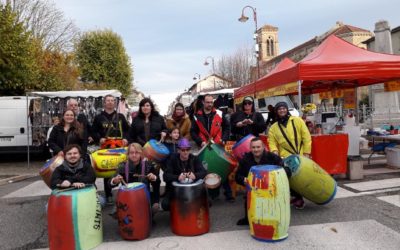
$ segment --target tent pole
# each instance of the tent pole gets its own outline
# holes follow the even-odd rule
[[[28,95],[28,91],[26,94],[26,108],[28,109],[26,109],[28,113],[27,114],[27,154],[28,168],[30,168],[30,150],[29,143],[30,145],[29,140],[30,130],[29,125],[30,115],[29,106]]]
[[[359,126],[359,115],[358,100],[358,88],[356,83],[355,88],[355,114],[356,122],[356,126]]]
[[[302,95],[301,90],[302,80],[299,80],[298,83],[298,106],[300,117],[302,117],[302,109],[301,111],[302,103]]]

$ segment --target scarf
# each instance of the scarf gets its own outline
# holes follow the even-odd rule
[[[286,127],[289,119],[289,115],[288,114],[283,117],[277,117],[277,121],[278,123],[284,125],[282,126]]]
[[[182,113],[182,115],[178,116],[175,111],[172,116],[172,118],[175,122],[179,123],[184,117],[185,116],[185,112]]]
[[[83,168],[83,161],[84,160],[80,159],[75,167],[71,167],[71,164],[65,160],[62,165],[63,165],[65,170],[70,173],[75,174],[78,170]]]

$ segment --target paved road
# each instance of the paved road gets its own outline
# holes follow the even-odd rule
[[[259,242],[250,237],[248,227],[236,226],[236,221],[243,215],[242,195],[238,196],[236,202],[228,203],[221,198],[214,202],[210,210],[211,222],[211,228],[210,233],[196,237],[177,237],[172,234],[169,225],[169,215],[166,211],[158,213],[155,218],[156,223],[149,238],[140,242],[122,241],[117,231],[117,222],[108,215],[112,207],[106,207],[103,211],[104,243],[95,249],[130,249],[138,247],[148,249],[259,249],[267,247],[273,249],[400,249],[400,172],[375,175],[358,182],[343,180],[339,180],[339,187],[336,199],[327,205],[321,206],[307,202],[306,208],[300,211],[292,209],[289,233],[289,238],[283,242],[271,244]],[[37,176],[18,182],[0,186],[0,249],[35,249],[48,247],[47,230],[47,220],[44,210],[50,191]],[[102,189],[100,179],[99,184],[100,193]]]

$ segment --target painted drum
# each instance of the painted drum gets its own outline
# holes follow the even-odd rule
[[[103,235],[102,216],[100,203],[97,197],[96,190],[93,185],[87,188],[68,190],[56,189],[52,191],[51,195],[48,202],[48,212],[47,216],[48,222],[48,229],[49,249],[91,249],[102,243],[103,239]]]
[[[244,137],[240,140],[236,142],[232,149],[232,152],[236,159],[240,160],[243,158],[244,154],[249,152],[251,151],[250,147],[250,143],[253,138],[255,138],[255,136],[251,134],[248,135]]]
[[[285,240],[288,236],[288,232],[290,221],[290,196],[289,185],[286,173],[282,167],[271,165],[261,165],[259,166],[254,166],[250,169],[246,185],[247,185],[247,203],[248,217],[250,228],[250,233],[252,237],[258,240],[271,242]]]
[[[142,183],[138,182],[133,182],[135,183],[130,183],[125,186],[121,186],[117,194],[116,200],[117,214],[119,228],[119,232],[122,238],[126,240],[141,240],[145,239],[150,235],[151,227],[150,195],[146,185]]]
[[[292,174],[291,178],[289,179],[290,187],[305,198],[317,204],[323,205],[328,203],[333,200],[336,193],[337,188],[337,184],[335,180],[323,169],[316,163],[312,160],[306,157],[298,155],[291,155],[284,159],[284,165],[288,167],[291,170]]]
[[[43,166],[39,171],[39,173],[43,180],[50,189],[52,175],[55,169],[63,163],[64,159],[64,157],[56,155],[52,158],[46,161],[46,162]]]
[[[162,162],[168,157],[170,153],[167,147],[163,144],[154,139],[151,139],[144,145],[143,150],[143,154],[150,160],[157,162]]]
[[[123,146],[123,139],[119,138],[112,137],[108,137],[103,144],[100,145],[101,149],[105,149],[122,148]]]
[[[217,144],[209,144],[201,149],[198,155],[199,158],[207,169],[209,173],[216,173],[221,177],[221,181],[224,182],[229,174],[234,168],[237,164],[237,161],[230,154],[225,151],[223,147]]]
[[[104,178],[110,178],[114,176],[118,167],[121,162],[125,162],[127,159],[126,153],[128,148],[117,148],[115,149],[102,149],[98,150],[91,154],[90,153],[91,164],[95,171],[97,177]]]
[[[219,187],[221,183],[221,178],[218,174],[212,173],[210,173],[206,175],[204,180],[205,184],[208,189],[214,189]]]
[[[208,232],[210,227],[209,218],[209,209],[206,189],[203,180],[199,180],[190,184],[182,184],[177,182],[173,182],[173,189],[170,208],[170,219],[171,231],[175,234],[181,236],[191,236],[200,235]]]

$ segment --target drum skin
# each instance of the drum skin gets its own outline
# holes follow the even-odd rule
[[[114,176],[119,164],[127,160],[126,151],[127,153],[127,148],[117,148],[115,149],[101,149],[96,151],[90,155],[91,164],[95,171],[96,177],[105,178],[110,178]]]
[[[237,141],[233,147],[232,148],[232,152],[236,159],[241,160],[243,157],[245,153],[250,152],[250,143],[253,138],[255,138],[255,136],[251,134],[250,134],[240,139],[242,140]]]
[[[56,155],[57,156],[52,157],[51,159],[47,160],[43,167],[39,170],[39,173],[43,180],[50,189],[51,185],[51,181],[52,175],[55,169],[63,163],[64,159],[64,157]]]
[[[149,192],[146,185],[142,183],[138,182],[129,183],[127,187],[123,186],[118,191],[116,200],[117,214],[119,228],[119,232],[122,238],[126,240],[141,240],[145,239],[150,235],[151,227],[151,221],[150,198]]]
[[[306,157],[298,155],[291,155],[284,159],[284,164],[291,170],[292,174],[291,178],[289,180],[291,190],[292,189],[301,195],[305,198],[317,204],[321,205],[326,204],[333,200],[336,193],[337,188],[337,184],[335,180],[323,169],[316,163],[312,160]]]
[[[209,144],[202,149],[198,156],[203,163],[203,165],[207,165],[207,169],[209,173],[214,173],[218,174],[221,178],[222,182],[224,182],[229,174],[234,168],[237,164],[237,162],[230,154],[225,151],[223,147],[217,144]]]
[[[173,191],[170,206],[170,219],[171,231],[175,234],[181,236],[191,236],[200,235],[208,232],[210,227],[209,218],[209,209],[206,189],[203,180],[198,181],[190,184],[181,184],[173,181]]]
[[[91,249],[102,243],[103,239],[103,235],[102,216],[100,203],[97,197],[96,190],[93,186],[65,191],[54,189],[50,197],[48,203],[48,211],[47,215],[48,221],[48,230],[49,248],[58,250],[61,249]]]
[[[154,139],[150,139],[144,146],[143,149],[143,153],[149,160],[157,162],[162,162],[168,157],[170,153],[167,147],[163,144]]]
[[[205,176],[204,181],[207,188],[208,189],[214,189],[219,187],[221,183],[221,179],[219,175],[214,173],[210,173]]]
[[[288,232],[290,221],[290,196],[289,185],[286,173],[282,167],[271,165],[262,165],[258,166],[254,166],[250,169],[246,185],[248,190],[247,195],[247,203],[248,217],[250,228],[250,233],[252,237],[258,240],[271,242],[285,240],[288,236]]]

